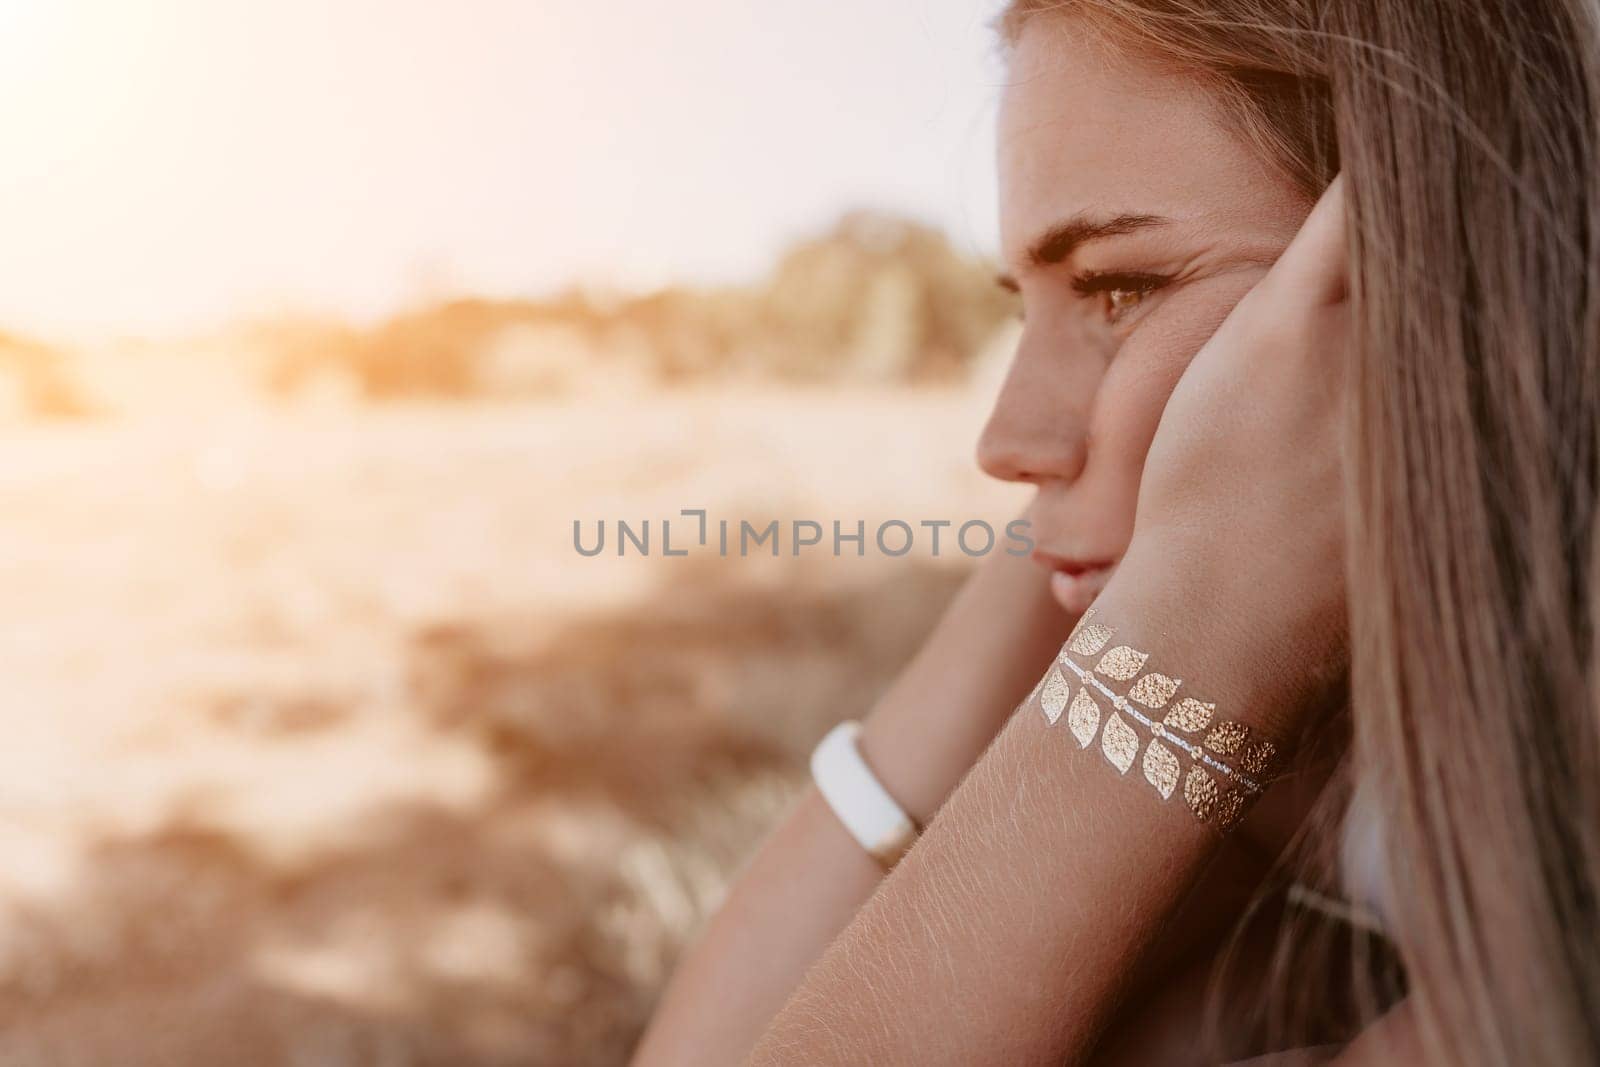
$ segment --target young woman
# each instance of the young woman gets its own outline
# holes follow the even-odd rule
[[[1031,513],[1056,613],[1033,578],[998,559],[976,578],[858,739],[867,773],[924,831],[888,879],[862,849],[849,795],[810,793],[754,863],[672,987],[639,1053],[639,1063],[1189,1063],[1264,1054],[1279,1062],[1600,1063],[1600,681],[1596,677],[1596,504],[1600,499],[1600,27],[1593,4],[1570,0],[1018,0],[1002,21],[1011,61],[1000,134],[1002,245],[1027,321],[1013,369],[979,449],[987,470],[1038,486]],[[1262,949],[1259,928],[1229,939],[1272,859],[1296,833],[1297,893],[1267,906],[1286,920],[1264,936],[1293,946],[1314,925],[1293,902],[1348,900],[1339,953],[1312,957]],[[1305,815],[1319,782],[1311,741],[1338,750],[1355,798],[1338,824]],[[1061,619],[1094,606],[1058,654]],[[1045,676],[1014,717],[1007,709],[1040,671]],[[1212,980],[1225,956],[1235,981]]]

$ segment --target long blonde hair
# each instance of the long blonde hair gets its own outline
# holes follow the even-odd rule
[[[1600,684],[1596,624],[1600,587],[1600,129],[1600,10],[1589,0],[1016,0],[1001,20],[1011,40],[1030,19],[1058,10],[1085,14],[1128,44],[1187,68],[1216,92],[1243,132],[1310,195],[1341,171],[1347,176],[1356,344],[1351,356],[1348,552],[1355,764],[1382,796],[1395,940],[1411,1009],[1430,1063],[1600,1064]]]

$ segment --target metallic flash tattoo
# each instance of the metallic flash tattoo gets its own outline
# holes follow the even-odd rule
[[[1135,677],[1143,667],[1149,655],[1122,644],[1114,648],[1105,654],[1095,669],[1099,673],[1116,681],[1127,681]]]
[[[1058,721],[1068,702],[1069,686],[1057,668],[1052,667],[1046,676],[1044,683],[1040,691],[1040,704],[1048,720],[1052,725]]]
[[[1113,631],[1108,627],[1097,624],[1084,626],[1081,618],[1080,622],[1068,644],[1070,650],[1078,655],[1092,656],[1098,653],[1110,639]]]
[[[1112,714],[1106,722],[1102,732],[1102,750],[1107,759],[1121,773],[1126,773],[1131,766],[1139,750],[1139,738],[1133,729],[1118,715]]]
[[[1101,713],[1099,706],[1089,692],[1088,687],[1081,687],[1073,698],[1069,715],[1069,728],[1081,748],[1086,748],[1092,743],[1099,728]]]
[[[1163,799],[1169,799],[1177,785],[1180,773],[1180,763],[1177,757],[1158,740],[1152,740],[1146,748],[1143,763],[1143,769],[1146,780],[1160,793]]]
[[[1215,705],[1186,695],[1173,702],[1183,684],[1180,679],[1144,669],[1150,655],[1125,644],[1109,647],[1115,631],[1109,626],[1089,621],[1092,610],[1082,618],[1034,694],[1049,725],[1055,726],[1065,714],[1069,731],[1079,747],[1088,749],[1098,737],[1101,754],[1123,776],[1138,762],[1145,781],[1165,800],[1181,792],[1185,804],[1199,821],[1227,830],[1236,824],[1251,800],[1262,791],[1261,778],[1270,771],[1277,753],[1271,741],[1253,739],[1249,728],[1238,721],[1217,719]],[[1113,690],[1106,682],[1132,682],[1125,695]],[[1091,669],[1068,656],[1099,657]],[[1165,711],[1159,719],[1145,713]]]
[[[1214,715],[1215,704],[1201,702],[1192,698],[1185,698],[1172,707],[1164,719],[1164,725],[1190,733],[1194,733],[1204,730],[1210,723]]]
[[[1165,706],[1174,694],[1181,683],[1180,681],[1155,672],[1149,672],[1139,679],[1130,690],[1128,696],[1133,700],[1153,710],[1157,710]]]

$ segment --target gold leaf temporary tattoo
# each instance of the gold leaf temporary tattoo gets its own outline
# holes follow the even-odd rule
[[[1057,723],[1067,705],[1070,692],[1068,684],[1058,669],[1052,666],[1047,673],[1040,694],[1040,706],[1049,724],[1053,725]]]
[[[1129,691],[1129,698],[1151,709],[1159,709],[1165,706],[1179,687],[1180,681],[1156,672],[1151,672],[1138,679]]]
[[[1202,822],[1209,821],[1216,808],[1219,791],[1215,781],[1203,770],[1198,766],[1191,766],[1184,780],[1184,799],[1195,816]]]
[[[1223,721],[1218,723],[1205,738],[1205,746],[1220,755],[1231,755],[1237,752],[1248,736],[1247,728],[1243,724],[1232,721]]]
[[[1078,630],[1069,642],[1068,647],[1071,652],[1086,656],[1092,656],[1098,653],[1114,634],[1112,628],[1099,624],[1092,624]]]
[[[1225,832],[1232,829],[1242,818],[1246,805],[1246,799],[1242,790],[1232,789],[1222,794],[1216,805],[1215,819],[1219,830]]]
[[[1248,746],[1240,759],[1240,769],[1246,774],[1257,776],[1264,774],[1272,764],[1276,754],[1275,746],[1271,742],[1262,740]]]
[[[1125,644],[1113,648],[1102,657],[1095,669],[1098,673],[1117,681],[1128,681],[1137,675],[1148,658],[1148,654],[1136,650]]]
[[[1153,739],[1146,747],[1142,765],[1145,778],[1165,800],[1170,798],[1178,783],[1180,771],[1179,759],[1159,741]]]
[[[1275,763],[1276,750],[1270,742],[1254,738],[1244,722],[1216,719],[1216,705],[1189,697],[1175,700],[1181,681],[1158,671],[1143,673],[1149,654],[1123,643],[1101,653],[1115,634],[1113,627],[1089,623],[1086,612],[1037,691],[1046,717],[1053,725],[1065,713],[1072,736],[1081,748],[1088,748],[1098,735],[1103,756],[1124,776],[1138,759],[1145,779],[1166,801],[1175,794],[1181,780],[1184,802],[1198,820],[1228,830],[1242,818],[1251,800],[1262,791],[1262,777]],[[1099,658],[1092,668],[1067,654]],[[1111,687],[1112,682],[1131,683],[1124,693]],[[1073,675],[1079,684],[1075,692],[1070,684]]]
[[[1068,716],[1069,728],[1082,749],[1087,748],[1092,742],[1098,730],[1101,716],[1101,709],[1086,687],[1081,687],[1073,698]]]
[[[1138,752],[1139,740],[1133,729],[1119,715],[1113,714],[1106,721],[1102,734],[1102,749],[1105,756],[1119,772],[1125,774],[1131,766]]]
[[[1184,698],[1170,709],[1164,720],[1164,724],[1168,727],[1190,733],[1197,733],[1205,729],[1211,722],[1216,705],[1209,703],[1204,703],[1193,698]]]

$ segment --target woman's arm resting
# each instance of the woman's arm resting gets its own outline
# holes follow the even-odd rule
[[[1081,747],[1068,711],[1050,726],[1035,696],[1011,722],[945,806],[919,844],[811,972],[758,1047],[753,1064],[886,1064],[1055,1063],[1085,1056],[1125,993],[1152,942],[1223,839],[1213,823],[1202,823],[1185,803],[1181,781],[1164,801],[1136,758],[1119,771],[1103,748],[1112,717],[1131,725],[1101,692],[1091,689],[1102,719],[1089,747]],[[1195,676],[1191,692],[1216,705],[1215,718],[1239,721],[1259,736],[1276,732],[1286,708],[1312,699],[1312,691],[1281,672],[1261,671],[1262,657],[1280,661],[1295,654],[1268,637],[1237,643],[1200,624],[1201,616],[1122,570],[1099,602],[1096,618],[1117,626],[1113,643],[1151,652],[1149,671]],[[1136,724],[1140,756],[1156,735]],[[1085,687],[1068,671],[1074,697]],[[1093,669],[1096,658],[1070,657]]]
[[[737,1063],[743,1059],[810,966],[880,884],[884,872],[848,834],[814,788],[808,786],[799,803],[739,879],[722,908],[677,972],[635,1057],[638,1067]],[[888,791],[923,826],[992,739],[1058,647],[1070,623],[1049,596],[1045,574],[1029,560],[999,553],[989,558],[963,588],[924,647],[867,719],[860,742],[862,753]]]

